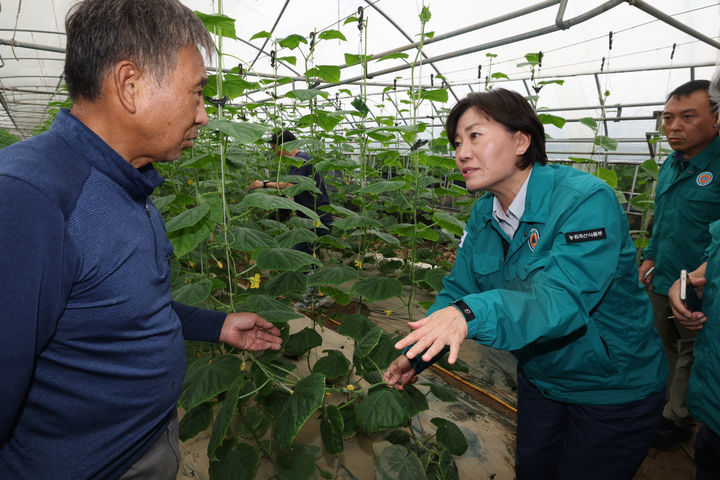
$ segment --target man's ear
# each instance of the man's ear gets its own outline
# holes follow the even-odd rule
[[[141,71],[132,61],[124,60],[119,62],[114,66],[112,74],[112,80],[116,96],[119,102],[129,113],[134,114],[137,110],[137,105],[140,83]]]

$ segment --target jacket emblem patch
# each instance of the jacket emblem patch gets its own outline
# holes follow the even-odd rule
[[[529,231],[528,245],[531,251],[534,251],[535,247],[536,247],[539,240],[539,231],[535,228],[534,228]]]
[[[596,240],[606,239],[606,232],[604,227],[590,230],[581,231],[573,232],[569,232],[565,234],[567,244],[568,243],[576,243],[589,241]]]
[[[712,172],[708,171],[704,171],[706,172],[702,172],[696,177],[696,181],[697,185],[702,186],[700,187],[709,185],[712,181],[713,180],[713,176]]]

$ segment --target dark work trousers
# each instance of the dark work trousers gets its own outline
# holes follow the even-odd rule
[[[313,249],[310,243],[304,242],[293,246],[293,249],[299,251],[306,253],[313,256]],[[320,237],[328,234],[330,231],[328,226],[325,226],[325,228],[321,227],[318,227],[315,232],[318,237]]]
[[[696,480],[715,480],[720,479],[720,436],[703,423],[697,434],[695,444],[695,462],[697,467],[696,476]]]
[[[660,421],[665,400],[665,389],[642,400],[616,405],[582,405],[558,402],[545,398],[535,386],[530,383],[520,369],[518,369],[518,398],[516,472],[518,480],[538,479],[567,480],[631,480],[648,453]]]
[[[126,473],[121,476],[119,480],[175,480],[179,471],[180,463],[179,438],[179,426],[177,412],[176,410],[172,416],[169,425],[159,438],[142,457],[135,462]]]

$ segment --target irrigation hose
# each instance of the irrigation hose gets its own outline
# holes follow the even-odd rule
[[[497,402],[517,415],[517,409],[489,392],[478,386],[469,382],[452,372],[437,365],[433,364],[431,367],[440,371],[472,389],[488,397]],[[316,311],[317,314],[325,319],[338,326],[342,324],[334,319],[322,313]]]

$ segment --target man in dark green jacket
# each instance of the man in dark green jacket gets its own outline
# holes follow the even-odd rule
[[[695,80],[679,86],[669,95],[663,114],[663,126],[669,145],[675,150],[662,165],[655,193],[655,221],[649,246],[642,251],[644,259],[639,269],[640,281],[651,287],[649,292],[655,316],[655,325],[662,337],[670,363],[670,376],[668,380],[668,398],[663,414],[663,419],[654,444],[656,448],[671,449],[690,437],[693,424],[685,400],[689,375],[693,360],[694,333],[673,321],[668,301],[668,290],[682,269],[694,270],[701,264],[704,251],[710,242],[709,224],[720,218],[720,139],[718,135],[717,118],[707,92],[709,84],[708,80]]]

